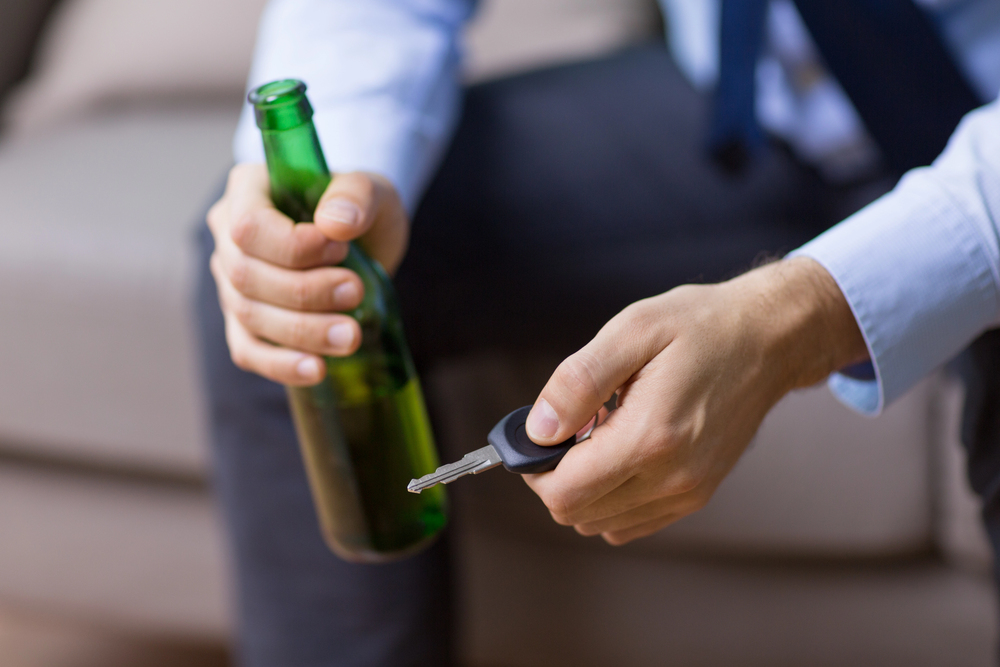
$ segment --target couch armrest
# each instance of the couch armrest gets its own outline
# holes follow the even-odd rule
[[[0,0],[0,101],[11,86],[25,75],[33,52],[42,27],[56,3],[56,0]]]

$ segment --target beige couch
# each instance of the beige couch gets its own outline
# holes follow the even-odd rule
[[[30,76],[7,100],[4,135],[0,135],[0,573],[0,599],[146,632],[224,639],[231,632],[225,548],[207,483],[208,457],[190,311],[194,222],[225,172],[260,0],[63,0],[48,18]],[[645,541],[616,550],[552,524],[543,508],[516,476],[494,473],[454,485],[463,655],[469,665],[977,665],[992,664],[997,622],[986,547],[964,479],[956,432],[961,389],[940,375],[919,386],[877,420],[866,420],[838,405],[822,387],[790,395],[768,418],[747,454],[704,511]],[[585,57],[658,33],[657,10],[644,0],[492,0],[469,33],[471,77],[486,77],[536,64]],[[473,358],[437,370],[425,383],[449,408],[441,439],[448,458],[478,443],[499,414],[531,401],[557,359]],[[7,0],[0,7],[1,84],[17,73],[17,48],[45,3]]]

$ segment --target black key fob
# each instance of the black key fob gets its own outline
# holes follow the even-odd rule
[[[490,445],[494,447],[501,458],[504,466],[508,471],[520,474],[545,472],[554,469],[567,451],[578,442],[575,434],[561,444],[550,446],[541,446],[531,441],[526,434],[525,422],[532,407],[529,405],[516,410],[505,417],[492,429],[487,438]]]

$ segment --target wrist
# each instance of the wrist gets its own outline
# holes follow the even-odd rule
[[[782,394],[793,389],[814,385],[839,369],[868,359],[868,350],[849,304],[833,278],[818,262],[805,256],[779,261],[748,273],[734,280],[746,282],[740,287],[754,296],[742,301],[748,306],[745,315],[753,329],[762,337],[761,347],[765,352],[765,363],[772,369],[777,391]]]

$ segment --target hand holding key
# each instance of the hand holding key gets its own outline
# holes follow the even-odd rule
[[[832,277],[818,263],[802,257],[771,264],[719,285],[684,286],[631,305],[602,328],[593,341],[562,363],[544,388],[525,425],[532,441],[542,444],[562,442],[582,425],[618,389],[618,407],[587,441],[568,449],[555,471],[525,475],[526,482],[539,495],[558,524],[571,525],[582,535],[601,535],[610,544],[621,544],[657,531],[704,506],[749,443],[766,413],[788,390],[817,383],[833,371],[866,358],[867,350],[849,307]]]

